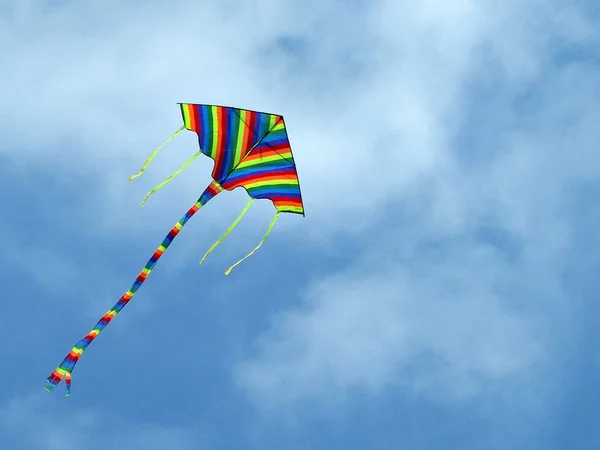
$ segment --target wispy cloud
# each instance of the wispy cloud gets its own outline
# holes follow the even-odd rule
[[[411,113],[377,117],[394,123],[377,130],[395,130],[400,138],[396,147],[392,138],[366,152],[382,167],[375,174],[365,193],[396,188],[395,194],[386,196],[388,208],[379,214],[379,223],[369,229],[386,244],[375,244],[373,239],[358,238],[377,249],[359,253],[340,274],[316,281],[301,306],[275,316],[271,330],[258,337],[255,354],[239,367],[238,380],[263,405],[273,402],[280,406],[309,399],[327,403],[345,397],[357,387],[379,395],[391,388],[413,388],[430,396],[461,399],[477,394],[510,395],[515,402],[526,399],[544,417],[540,402],[556,400],[546,397],[549,387],[560,379],[564,363],[575,349],[578,332],[569,305],[573,300],[561,276],[569,264],[572,229],[565,211],[582,182],[597,177],[600,159],[593,155],[598,136],[594,123],[600,111],[581,90],[598,99],[597,70],[556,59],[556,44],[589,46],[596,37],[584,17],[575,10],[529,9],[516,13],[510,5],[481,8],[465,1],[452,15],[441,15],[437,6],[417,8],[410,25],[428,31],[426,39],[396,40],[396,53],[415,60],[402,66],[400,57],[387,66],[397,70],[396,87],[391,82],[380,89],[381,95],[408,94],[401,102],[421,112],[413,124],[397,129]],[[392,22],[395,10],[391,6],[384,17]],[[470,127],[473,122],[484,127],[484,132]],[[425,146],[430,158],[418,153]],[[577,22],[584,28],[569,29]]]
[[[73,450],[85,447],[91,449],[111,448],[150,449],[162,449],[166,447],[181,450],[198,447],[192,445],[193,435],[188,429],[176,426],[166,426],[159,424],[136,424],[124,419],[116,414],[107,415],[103,412],[88,408],[77,410],[49,405],[42,393],[35,395],[16,397],[0,407],[0,428],[11,437],[11,448],[34,448],[54,450]]]

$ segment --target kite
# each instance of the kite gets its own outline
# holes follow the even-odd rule
[[[214,160],[211,182],[196,202],[174,226],[151,257],[130,288],[111,309],[104,314],[93,329],[74,346],[62,362],[47,379],[46,389],[50,392],[65,378],[67,396],[70,395],[72,371],[86,348],[130,301],[153,269],[157,262],[187,222],[206,203],[224,190],[231,191],[238,187],[243,187],[251,198],[238,217],[222,236],[206,253],[200,263],[227,237],[241,219],[255,199],[270,199],[276,209],[276,213],[260,242],[250,253],[227,269],[226,274],[260,248],[271,231],[281,213],[292,213],[304,216],[304,209],[297,172],[283,117],[279,115],[225,106],[179,103],[184,123],[170,138],[152,153],[137,173],[129,178],[129,182],[142,174],[158,151],[185,129],[197,133],[199,141],[199,150],[177,171],[149,192],[142,201],[142,206],[149,196],[169,182],[202,153]]]

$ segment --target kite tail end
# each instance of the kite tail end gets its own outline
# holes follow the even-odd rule
[[[65,396],[70,396],[71,384],[71,373],[62,369],[59,366],[47,379],[47,386],[45,387],[46,391],[51,393],[56,386],[62,381],[63,377],[65,378],[66,389],[67,391]]]

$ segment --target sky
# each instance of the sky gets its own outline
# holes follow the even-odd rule
[[[374,450],[401,449],[597,449],[600,369],[599,244],[600,196],[600,6],[594,1],[522,0],[372,0],[132,1],[0,0],[0,232],[4,238],[0,269],[0,444],[9,450],[138,449]],[[72,396],[64,397],[64,383],[49,394],[44,390],[47,376],[129,287],[170,228],[196,200],[210,180],[211,160],[200,158],[141,207],[141,198],[198,150],[194,133],[184,132],[162,150],[142,176],[128,184],[148,155],[182,124],[177,102],[222,104],[284,115],[302,187],[306,216],[283,215],[262,249],[226,277],[222,271],[257,245],[275,211],[269,201],[257,201],[229,238],[200,266],[200,258],[240,212],[248,198],[241,189],[216,197],[188,223],[131,302],[86,351],[73,372]]]

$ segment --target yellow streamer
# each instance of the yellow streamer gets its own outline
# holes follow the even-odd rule
[[[229,275],[232,269],[254,254],[262,245],[271,231],[280,214],[280,211],[277,211],[268,228],[266,232],[260,242],[250,253],[230,267],[225,271],[225,275]]]
[[[180,173],[199,156],[203,151],[199,150],[175,172],[162,182],[154,188],[149,191],[144,198],[141,203],[142,207],[150,195],[155,192],[159,190],[163,187]]]
[[[163,147],[173,139],[182,131],[185,129],[185,125],[183,125],[170,137],[151,154],[141,168],[137,173],[129,177],[129,182],[138,177],[144,172],[149,164],[152,160]]]
[[[251,197],[246,206],[232,224],[225,232],[209,249],[203,257],[200,262],[200,264],[204,264],[203,263],[207,257],[216,247],[222,243],[235,227],[246,213],[250,207],[254,199]]]

